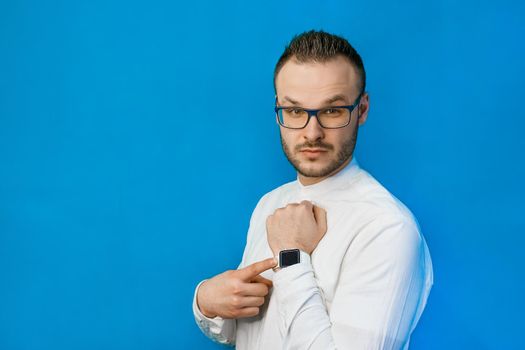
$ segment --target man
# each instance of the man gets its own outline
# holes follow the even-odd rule
[[[237,349],[408,349],[409,339],[424,309],[433,281],[432,265],[427,245],[411,212],[368,173],[359,167],[353,154],[359,126],[365,123],[369,110],[369,97],[365,90],[365,71],[360,56],[345,39],[325,32],[310,31],[294,37],[275,66],[274,81],[276,92],[276,121],[280,127],[281,143],[287,158],[297,171],[297,180],[283,185],[262,197],[252,215],[243,257],[238,269],[225,272],[199,283],[194,294],[193,309],[198,325],[207,336],[220,343],[236,345]]]

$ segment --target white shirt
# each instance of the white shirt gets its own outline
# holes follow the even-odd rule
[[[238,350],[311,349],[327,350],[334,349],[408,349],[410,337],[424,309],[433,281],[432,263],[428,248],[412,213],[367,172],[359,167],[355,157],[346,167],[336,174],[316,184],[305,186],[298,180],[283,185],[262,197],[252,215],[247,236],[247,242],[239,268],[273,256],[266,237],[266,218],[278,208],[305,200],[312,201],[327,211],[327,232],[311,256],[303,252],[300,263],[275,272],[270,269],[262,273],[263,277],[273,280],[273,287],[256,317],[235,319],[207,318],[199,310],[196,303],[197,286],[194,296],[193,309],[196,322],[206,335],[219,343],[235,345]]]

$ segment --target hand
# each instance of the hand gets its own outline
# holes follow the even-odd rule
[[[197,304],[202,313],[209,318],[219,316],[226,319],[248,317],[256,316],[259,312],[259,307],[264,304],[264,298],[269,292],[269,290],[272,286],[272,281],[260,276],[259,274],[277,265],[275,258],[268,258],[238,270],[228,270],[202,283],[197,292]]]
[[[268,243],[275,256],[282,250],[287,249],[297,248],[311,254],[325,234],[327,230],[326,211],[306,200],[298,204],[294,203],[288,204],[286,207],[277,209],[274,213],[267,218],[266,223]]]

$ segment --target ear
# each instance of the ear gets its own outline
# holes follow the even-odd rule
[[[363,125],[366,122],[368,115],[370,105],[369,100],[369,94],[365,91],[362,96],[360,101],[360,105],[358,106],[359,110],[359,118],[358,122],[359,126]]]
[[[275,113],[275,120],[278,126],[280,126],[278,119],[277,113]],[[275,106],[277,106],[278,102],[278,97],[276,92],[275,97]]]

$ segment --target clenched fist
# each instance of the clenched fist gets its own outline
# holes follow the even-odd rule
[[[219,316],[226,319],[249,317],[256,316],[259,312],[259,307],[264,304],[265,298],[272,286],[272,282],[259,274],[277,265],[274,258],[270,258],[255,263],[238,270],[229,270],[218,275],[202,283],[197,292],[197,304],[202,313],[209,318]]]
[[[268,242],[274,255],[278,255],[281,250],[288,249],[297,248],[311,254],[325,234],[327,230],[326,211],[306,200],[299,203],[292,203],[283,208],[279,208],[271,215],[266,219],[267,236]]]

